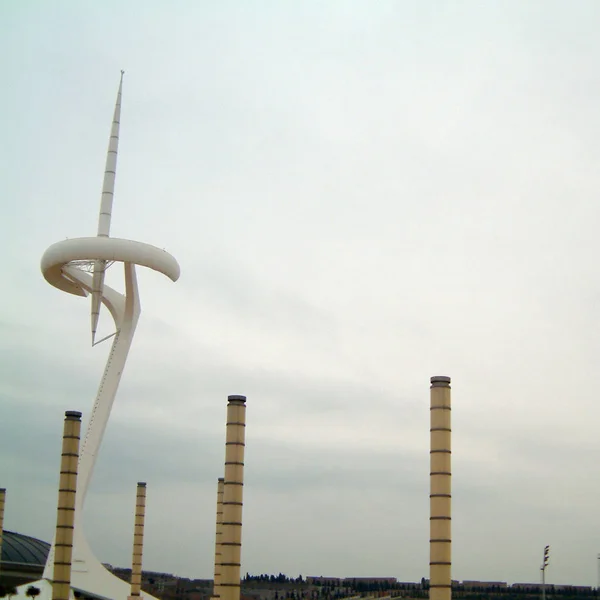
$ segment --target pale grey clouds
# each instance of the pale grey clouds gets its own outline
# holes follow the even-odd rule
[[[55,515],[55,470],[63,409],[89,412],[107,348],[88,349],[89,305],[51,289],[39,274],[38,260],[49,243],[94,232],[106,146],[119,69],[126,70],[113,234],[164,246],[181,261],[182,277],[174,286],[153,273],[140,273],[143,313],[89,496],[88,535],[103,561],[128,564],[135,482],[145,478],[149,484],[146,566],[193,576],[211,576],[216,480],[222,469],[226,394],[248,394],[248,437],[243,569],[250,571],[341,575],[393,575],[415,581],[427,574],[428,506],[428,377],[439,373],[453,376],[455,578],[535,581],[542,545],[553,544],[551,582],[593,583],[600,538],[597,519],[598,409],[593,390],[598,352],[598,216],[600,6],[596,2],[508,1],[495,3],[457,2],[7,2],[2,6],[1,45],[4,74],[3,216],[0,229],[7,258],[2,279],[13,291],[1,300],[2,484],[8,488],[6,527],[50,539]]]

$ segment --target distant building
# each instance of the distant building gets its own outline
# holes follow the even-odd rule
[[[566,584],[561,585],[554,585],[548,586],[557,591],[570,591],[582,593],[592,593],[592,586],[581,586]]]
[[[508,586],[507,582],[493,581],[485,581],[467,580],[463,580],[462,584],[465,590],[483,589],[498,588],[507,588]]]
[[[510,587],[525,591],[534,592],[541,591],[541,584],[539,583],[515,583]]]
[[[346,578],[342,581],[346,584],[351,583],[357,582],[355,583],[375,584],[379,583],[392,584],[397,584],[397,578],[393,577],[353,577],[351,578]]]
[[[400,588],[401,589],[418,589],[422,588],[422,584],[419,582],[404,582],[400,581],[402,582],[397,582],[397,584]]]
[[[306,582],[312,585],[327,585],[340,587],[355,584],[365,584],[369,585],[376,584],[384,584],[393,585],[397,583],[397,578],[393,577],[348,577],[344,578],[321,576],[306,576]]]

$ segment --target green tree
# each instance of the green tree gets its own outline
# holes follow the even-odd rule
[[[38,596],[39,596],[41,592],[40,588],[33,586],[29,586],[26,591],[26,596],[27,596],[33,600],[34,599]]]

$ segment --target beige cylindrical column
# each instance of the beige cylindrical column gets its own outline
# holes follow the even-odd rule
[[[246,396],[232,395],[228,397],[227,415],[225,468],[223,506],[223,517],[221,541],[221,553],[219,593],[221,600],[240,600],[240,570],[242,527],[243,486],[243,475],[244,465]]]
[[[141,590],[142,568],[143,543],[146,495],[146,482],[138,482],[137,487],[133,545],[132,564],[131,587],[130,598],[139,598]]]
[[[443,376],[431,377],[430,396],[431,400],[430,457],[430,587],[429,596],[431,600],[450,600],[452,595],[451,582],[451,397],[450,378]]]
[[[213,598],[220,598],[220,587],[221,575],[220,571],[221,565],[221,547],[222,535],[223,513],[224,478],[219,478],[217,488],[216,528],[215,541],[214,581],[213,588]]]
[[[0,569],[1,567],[1,554],[2,550],[3,532],[3,524],[5,504],[6,490],[5,488],[0,488]]]
[[[59,488],[53,576],[52,585],[52,600],[69,600],[70,594],[71,570],[76,492],[81,423],[81,413],[76,411],[66,411],[65,415]]]

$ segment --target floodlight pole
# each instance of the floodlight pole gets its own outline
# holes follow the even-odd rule
[[[544,548],[542,565],[540,569],[542,573],[542,600],[546,600],[546,594],[545,573],[546,569],[549,563],[549,558],[550,546],[546,545]]]
[[[542,578],[542,600],[546,600],[545,578],[545,566],[543,566],[542,568],[541,566]]]

